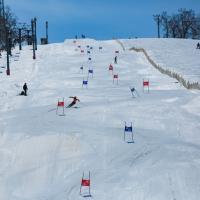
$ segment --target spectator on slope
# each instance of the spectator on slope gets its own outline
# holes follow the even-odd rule
[[[115,56],[114,61],[115,64],[117,64],[117,56]]]
[[[24,95],[27,96],[27,92],[28,88],[26,83],[23,85]]]
[[[195,48],[200,49],[200,43],[198,41],[197,46],[197,47]]]
[[[80,101],[75,95],[74,97],[72,96],[68,97],[73,99],[73,101],[66,107],[69,108],[76,104],[78,100],[80,103]]]

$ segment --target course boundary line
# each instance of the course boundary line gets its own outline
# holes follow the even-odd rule
[[[147,52],[144,48],[139,48],[133,47],[129,49],[130,51],[141,52],[145,55],[146,59],[148,60],[151,65],[163,74],[165,74],[172,78],[176,79],[179,83],[180,83],[187,89],[195,89],[200,90],[200,84],[197,82],[190,82],[185,79],[179,74],[168,69],[165,69],[157,64],[156,62],[155,64],[155,61],[151,59]],[[125,48],[123,44],[120,40],[116,39],[116,41],[123,49],[125,52]]]

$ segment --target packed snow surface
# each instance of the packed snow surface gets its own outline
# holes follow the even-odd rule
[[[152,59],[159,65],[165,69],[168,69],[179,74],[185,78],[183,79],[185,79],[191,82],[199,82],[200,84],[200,49],[196,48],[198,42],[200,42],[199,40],[183,39],[173,39],[163,38],[157,39],[148,38],[144,39],[131,39],[127,40],[127,39],[122,40],[123,43],[126,49],[129,49],[133,47],[140,48],[144,48],[150,57]]]
[[[3,53],[1,60],[0,89],[0,200],[72,200],[83,199],[112,200],[198,200],[200,195],[200,92],[196,90],[187,90],[173,79],[160,73],[150,65],[143,55],[129,50],[123,51],[120,45],[115,41],[97,41],[89,39],[75,41],[67,39],[64,43],[39,46],[36,54],[37,60],[32,60],[32,47],[23,47],[23,51],[14,50],[10,65],[11,75],[6,77],[5,68],[6,57]],[[179,60],[168,58],[176,48],[178,52],[185,52],[185,42],[174,40],[174,49],[167,47],[172,44],[172,40],[165,40],[166,49],[157,49],[155,56],[163,65],[175,66],[179,70]],[[198,52],[194,49],[195,59],[189,60],[183,53],[179,54],[181,61],[187,60],[188,67],[181,65],[187,74],[195,72],[200,63],[195,56]],[[57,102],[64,100],[66,107],[71,101],[70,96],[76,96],[80,99],[75,108],[65,108],[62,116],[63,109],[59,107],[56,114]],[[86,180],[90,171],[90,186],[91,197],[88,193],[88,187],[84,186],[80,195],[80,189],[83,172]],[[28,86],[28,96],[18,96],[25,81]],[[133,142],[130,131],[124,135],[125,121],[129,127],[133,123]],[[147,40],[141,40],[141,48],[147,46],[155,41]],[[124,45],[129,47],[133,46],[133,41],[126,40]],[[143,81],[149,81],[149,93],[147,87],[143,88]],[[113,73],[108,70],[111,63],[114,67]],[[82,85],[83,80],[88,80],[88,85]],[[156,40],[156,42],[162,46],[163,40]],[[132,95],[130,89],[134,87],[136,92]],[[118,75],[118,85],[117,79],[113,79],[113,75]],[[116,55],[118,64],[113,63]],[[93,75],[87,72],[93,69]],[[119,54],[114,52],[119,50]]]

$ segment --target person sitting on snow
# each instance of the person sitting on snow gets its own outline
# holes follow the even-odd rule
[[[197,45],[197,49],[200,49],[200,43],[198,41]]]
[[[78,100],[80,103],[80,101],[76,96],[72,97],[74,96],[70,96],[69,98],[73,98],[73,101],[66,107],[69,108],[76,104]]]

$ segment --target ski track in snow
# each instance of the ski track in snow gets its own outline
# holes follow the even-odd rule
[[[174,200],[185,199],[196,200],[200,195],[200,158],[199,154],[200,148],[200,140],[199,91],[190,91],[186,90],[172,79],[159,73],[148,63],[143,55],[128,51],[123,51],[120,45],[114,41],[96,41],[91,39],[77,40],[77,44],[73,44],[73,40],[67,40],[63,43],[38,46],[37,59],[33,61],[30,49],[26,47],[21,51],[17,62],[11,62],[11,76],[6,78],[3,72],[0,76],[0,84],[4,86],[0,88],[0,157],[1,161],[0,168],[0,199],[11,200],[50,200],[99,199],[104,200],[111,199],[120,200],[124,198],[128,200]],[[64,97],[66,106],[72,101],[67,97],[77,95],[80,100],[77,109],[65,109],[65,116],[56,115],[56,105],[58,100]],[[91,197],[84,197],[79,194],[80,184],[83,172],[86,174],[91,171]],[[134,143],[123,142],[124,121],[128,123],[133,122]],[[16,96],[20,91],[24,82],[28,82],[28,97]],[[82,80],[87,77],[89,68],[94,70],[94,75],[88,79],[88,88],[82,88]],[[107,69],[110,63],[114,65],[114,73],[119,75],[118,85],[113,81],[111,72]],[[143,93],[142,83],[143,79],[150,79],[150,92]],[[138,93],[136,98],[131,97],[130,87],[135,87]],[[116,50],[119,50],[118,64],[113,63]],[[90,45],[94,48],[88,56],[86,45]],[[81,54],[80,50],[74,51],[80,44],[86,53]],[[133,42],[123,41],[130,48]],[[99,51],[98,46],[103,46],[103,50]],[[83,73],[79,70],[83,64]],[[4,54],[1,60],[3,65]],[[93,59],[88,61],[89,56]]]

